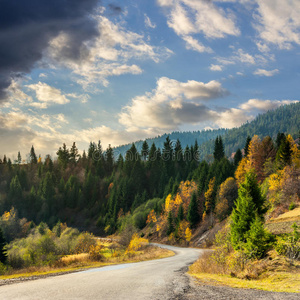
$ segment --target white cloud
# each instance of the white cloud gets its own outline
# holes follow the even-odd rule
[[[27,85],[26,87],[35,92],[36,96],[36,97],[41,103],[31,103],[31,105],[36,107],[43,108],[47,108],[49,104],[58,104],[62,105],[70,102],[70,100],[66,98],[66,96],[62,94],[61,90],[54,88],[45,83],[39,82],[36,84]]]
[[[239,107],[244,110],[247,111],[260,110],[258,111],[264,112],[277,108],[283,105],[299,102],[298,100],[267,100],[253,99],[249,99],[248,101],[240,105]]]
[[[47,78],[48,76],[48,75],[44,73],[40,73],[39,76],[39,78]]]
[[[261,40],[268,44],[273,44],[277,45],[281,49],[291,49],[293,44],[300,44],[300,4],[299,0],[290,0],[286,1],[278,0],[256,0],[258,5],[257,12],[254,16],[257,21],[253,24],[258,33]]]
[[[69,46],[69,36],[63,32],[51,41],[48,51],[48,60],[54,64],[58,64],[71,70],[77,77],[76,81],[86,89],[92,84],[102,83],[105,87],[109,84],[108,77],[129,74],[137,75],[142,73],[142,69],[136,64],[128,64],[130,59],[141,60],[150,59],[157,63],[169,57],[173,52],[165,47],[152,46],[144,40],[144,36],[125,29],[121,24],[115,24],[107,18],[103,16],[94,16],[98,23],[99,36],[92,41],[86,42],[79,59],[73,60],[62,55]]]
[[[10,85],[6,90],[8,94],[8,99],[7,97],[8,104],[7,106],[9,107],[14,104],[15,100],[16,101],[22,104],[26,103],[30,103],[33,101],[32,97],[23,92],[22,89],[20,81],[14,80],[12,80]]]
[[[279,73],[279,70],[278,69],[270,70],[258,69],[252,74],[256,75],[263,76],[271,77]]]
[[[242,50],[244,49],[238,49],[235,55],[234,57],[233,55],[233,59],[234,59],[243,63],[250,64],[255,64],[255,60],[253,56],[248,53],[246,53]]]
[[[232,108],[231,108],[221,112],[214,112],[215,116],[214,123],[218,125],[218,127],[223,128],[232,128],[237,127],[245,123],[247,120],[250,121],[255,118],[253,117],[255,116],[249,115],[244,111],[240,109]]]
[[[194,124],[200,121],[210,120],[212,117],[210,110],[204,105],[198,102],[201,102],[229,95],[228,91],[223,88],[219,82],[213,81],[206,83],[194,81],[180,82],[173,79],[163,77],[158,80],[156,89],[151,92],[144,95],[133,98],[131,104],[125,107],[119,115],[119,122],[126,127],[128,131],[134,131],[138,129],[154,128],[161,131],[173,129],[178,129],[180,125],[185,123]]]
[[[77,99],[78,99],[82,102],[80,103],[87,103],[90,98],[91,97],[87,94],[83,94],[69,93],[71,94],[67,94],[66,96],[71,97]]]
[[[146,15],[148,14],[144,14],[145,22],[145,26],[153,29],[156,28],[156,24],[151,22],[150,18]]]
[[[255,56],[255,57],[248,53],[243,50],[244,49],[238,48],[240,49],[235,50],[231,56],[229,57],[215,57],[215,59],[218,63],[220,67],[222,67],[228,65],[233,65],[239,63],[250,65],[253,65],[257,63],[257,61],[261,63],[266,63],[266,60],[263,60],[263,57],[259,56]]]
[[[210,69],[212,71],[222,71],[223,70],[223,66],[221,65],[219,65],[211,64]]]
[[[195,34],[202,34],[207,38],[223,38],[229,35],[237,36],[240,35],[240,31],[236,26],[234,21],[235,17],[232,12],[226,11],[214,4],[213,2],[204,0],[158,0],[158,4],[168,9],[167,17],[168,21],[167,22],[168,26],[174,30],[177,35],[184,39],[187,43],[187,48],[202,52],[207,51],[211,52],[211,49],[202,45],[202,44],[191,36]],[[196,41],[199,46],[195,47],[191,45],[196,45]]]
[[[211,48],[205,46],[197,40],[195,39],[191,36],[182,36],[183,40],[186,41],[186,48],[189,50],[193,50],[201,53],[203,52],[207,52],[209,53],[213,52]]]

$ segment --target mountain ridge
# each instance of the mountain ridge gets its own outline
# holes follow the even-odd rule
[[[246,140],[247,136],[257,135],[261,137],[269,135],[274,139],[278,132],[289,133],[294,137],[292,138],[298,137],[300,126],[300,113],[300,102],[284,105],[283,105],[275,109],[270,110],[265,113],[257,115],[255,119],[249,122],[248,121],[241,126],[229,129],[223,128],[209,130],[195,131],[175,131],[170,133],[166,133],[153,138],[149,138],[130,143],[113,148],[115,154],[121,154],[124,156],[131,146],[134,143],[138,151],[140,151],[142,147],[142,143],[146,140],[150,147],[153,142],[154,142],[157,148],[162,148],[166,137],[169,136],[170,140],[175,142],[178,138],[179,139],[183,148],[194,144],[196,140],[199,146],[200,154],[200,159],[203,159],[213,152],[214,141],[217,136],[222,136],[225,148],[226,155],[229,156],[239,148],[243,148]]]

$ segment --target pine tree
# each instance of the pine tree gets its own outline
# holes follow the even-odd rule
[[[181,203],[179,207],[177,217],[177,221],[178,223],[184,219],[184,213],[183,204]]]
[[[69,157],[70,162],[74,164],[76,163],[80,155],[79,156],[78,149],[75,142],[73,142],[73,144],[70,150]]]
[[[22,163],[22,160],[21,155],[19,150],[17,158],[17,163],[20,164]]]
[[[247,136],[247,137],[244,149],[244,155],[245,157],[248,156],[249,150],[249,146],[251,141],[251,137],[249,136]]]
[[[3,234],[2,228],[0,226],[0,262],[2,263],[6,263],[7,259],[7,253],[5,249],[6,242]]]
[[[265,200],[261,193],[261,192],[256,180],[255,174],[250,172],[246,174],[245,181],[241,183],[240,187],[238,191],[238,197],[236,201],[236,206],[233,210],[231,217],[232,222],[231,225],[231,238],[232,244],[234,249],[240,249],[246,242],[248,232],[251,228],[251,224],[254,222],[256,217],[259,217],[262,222],[263,220],[263,213],[266,211],[264,205]]]
[[[113,170],[114,164],[114,159],[113,148],[112,150],[110,143],[107,149],[106,148],[105,157],[105,167],[106,173],[109,177],[110,176]]]
[[[62,148],[60,147],[56,154],[58,155],[58,161],[62,166],[64,170],[66,168],[70,158],[69,148],[68,150],[65,143],[63,143],[63,147]]]
[[[237,167],[239,163],[242,159],[243,158],[242,154],[242,150],[241,152],[240,148],[238,148],[234,156],[234,166]]]
[[[89,159],[93,159],[94,153],[96,152],[97,148],[96,144],[92,142],[90,142],[88,152],[88,157]]]
[[[247,240],[244,246],[243,247],[245,251],[247,256],[250,258],[263,258],[266,254],[267,250],[270,248],[270,244],[271,238],[270,234],[265,230],[264,225],[261,219],[257,214],[254,220],[251,224],[250,229],[247,233],[246,236],[246,240]]]
[[[32,146],[30,152],[30,157],[29,155],[30,159],[30,163],[33,164],[37,164],[37,157],[35,153],[35,151],[33,145]]]
[[[193,193],[191,199],[188,209],[188,212],[187,217],[188,221],[189,221],[192,228],[200,221],[200,215],[199,215],[197,199],[196,193]]]
[[[142,145],[141,155],[143,160],[146,161],[149,154],[149,146],[146,140],[145,140]]]
[[[214,154],[214,159],[219,161],[220,160],[225,156],[223,142],[221,136],[218,136],[215,141],[214,151],[213,156]]]
[[[278,150],[283,140],[286,140],[286,137],[284,133],[280,132],[278,132],[277,135],[276,142],[276,146]]]
[[[173,216],[172,211],[169,211],[167,220],[168,222],[167,236],[168,235],[169,235],[175,231]]]

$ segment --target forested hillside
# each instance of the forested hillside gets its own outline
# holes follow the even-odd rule
[[[252,166],[259,168],[257,175],[259,182],[291,162],[292,149],[295,143],[292,136],[282,133],[278,133],[275,140],[268,136],[260,140],[258,135],[252,141],[248,134],[255,130],[260,134],[271,131],[272,136],[278,129],[297,131],[299,104],[288,105],[260,116],[254,121],[239,128],[228,131],[223,137],[217,136],[212,145],[207,148],[212,148],[205,160],[201,160],[201,148],[196,141],[184,148],[180,140],[173,141],[167,135],[161,149],[154,144],[148,144],[146,140],[139,151],[133,143],[124,156],[120,155],[116,160],[111,147],[103,151],[100,140],[97,144],[91,141],[87,153],[79,154],[75,142],[70,149],[64,144],[57,150],[57,159],[53,160],[48,154],[43,160],[36,155],[34,145],[30,150],[30,163],[22,164],[22,154],[18,153],[18,159],[13,163],[5,155],[0,161],[0,215],[13,209],[16,217],[36,223],[45,222],[53,227],[58,221],[65,222],[82,230],[88,229],[97,234],[111,234],[127,225],[125,216],[130,216],[130,223],[140,229],[145,226],[150,210],[160,215],[165,209],[165,202],[168,195],[174,196],[184,187],[183,182],[189,182],[197,187],[196,199],[199,215],[194,221],[188,220],[191,224],[196,223],[209,213],[213,216],[227,215],[233,207],[236,192],[226,198],[228,203],[221,203],[218,207],[217,194],[222,184],[236,186],[231,179],[234,175],[238,184],[243,178],[244,169],[250,170],[252,165],[246,167],[240,164],[248,155],[250,144],[255,148],[257,162]],[[237,152],[232,160],[226,157],[224,149],[232,147],[241,145],[241,149],[233,149]],[[22,230],[10,230],[16,234],[7,238],[11,240],[21,234]],[[189,203],[185,205],[184,214],[187,218]],[[190,201],[192,193],[190,197],[180,196]]]
[[[221,135],[223,139],[225,147],[225,152],[228,156],[235,152],[237,148],[242,148],[244,145],[246,137],[249,136],[257,135],[261,138],[268,135],[275,139],[278,132],[288,133],[292,135],[293,138],[297,138],[298,131],[300,127],[300,103],[293,103],[295,104],[285,105],[263,114],[258,115],[253,121],[246,123],[240,127],[231,129],[222,129],[186,132],[173,132],[168,135],[171,141],[176,141],[178,138],[181,142],[183,148],[189,145],[194,144],[196,140],[199,146],[200,154],[200,159],[207,158],[212,153],[214,145],[214,141],[217,136]],[[157,148],[162,148],[167,134],[146,140],[150,146],[154,142]],[[124,155],[131,146],[130,144],[114,148],[115,152]],[[135,143],[138,150],[141,149],[143,141],[139,141]]]

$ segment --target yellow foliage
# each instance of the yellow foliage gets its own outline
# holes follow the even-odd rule
[[[282,173],[280,170],[278,173],[274,173],[270,175],[268,180],[269,186],[269,190],[272,192],[276,192],[280,189],[281,185]]]
[[[245,176],[246,174],[249,170],[249,161],[247,157],[244,157],[240,162],[236,170],[235,175],[236,180],[239,186],[242,182],[246,181],[245,180]]]
[[[104,257],[103,256],[100,252],[102,249],[103,248],[101,244],[98,243],[97,245],[91,245],[89,249],[89,257],[93,260],[99,261],[100,260]]]
[[[176,240],[174,232],[172,233],[168,236],[168,241],[172,243],[174,243]]]
[[[189,222],[188,222],[185,220],[184,220],[180,222],[178,228],[177,232],[179,240],[180,239],[185,239],[186,230],[189,226]]]
[[[292,163],[296,168],[300,168],[300,148],[299,150],[296,144],[297,143],[294,143],[291,148],[292,152],[291,158],[292,162]]]
[[[149,244],[149,243],[148,239],[143,238],[139,237],[137,233],[135,233],[132,237],[132,238],[128,247],[126,251],[126,253],[131,252],[138,251],[141,247]]]
[[[192,236],[192,232],[190,228],[188,227],[187,226],[185,233],[185,238],[187,242],[190,242]]]
[[[165,202],[165,211],[168,212],[171,210],[171,206],[172,198],[171,194],[169,194],[166,199]]]
[[[149,214],[148,215],[146,223],[149,224],[158,222],[157,221],[157,220],[154,210],[151,210]]]
[[[212,200],[214,188],[215,182],[215,177],[213,177],[209,182],[208,189],[205,193],[205,198],[206,202],[205,203],[206,211],[210,211],[212,207],[212,203],[213,199]]]
[[[175,200],[175,205],[179,206],[182,202],[182,199],[180,195],[178,194],[177,193]]]

